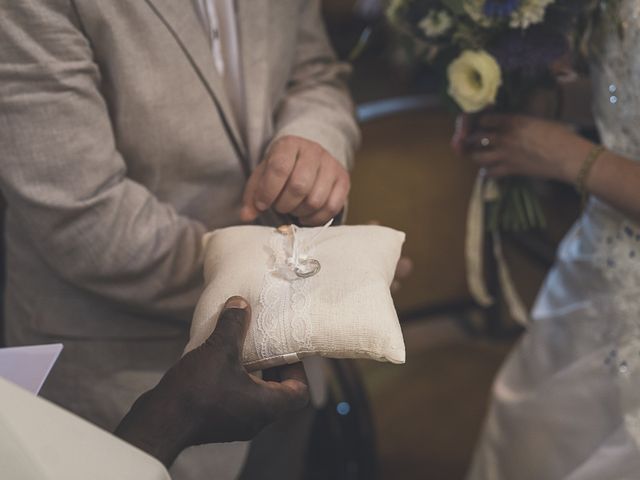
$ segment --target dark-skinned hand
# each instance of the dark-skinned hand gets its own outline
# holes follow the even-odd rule
[[[192,445],[248,440],[252,438],[264,427],[286,413],[303,408],[308,404],[309,398],[305,374],[301,364],[280,368],[277,373],[278,381],[262,380],[247,373],[241,364],[242,348],[250,321],[251,308],[242,297],[232,297],[226,303],[213,333],[203,345],[188,353],[162,377],[158,385],[139,398],[114,432],[124,440],[154,456],[166,465],[170,465],[182,450]]]

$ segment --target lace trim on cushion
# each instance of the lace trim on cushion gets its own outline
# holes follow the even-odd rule
[[[256,318],[256,327],[258,334],[254,336],[255,347],[261,359],[265,359],[276,356],[304,350],[308,351],[312,350],[312,325],[310,319],[310,312],[309,289],[312,278],[300,278],[292,272],[287,262],[292,250],[291,237],[274,230],[269,240],[270,259],[264,276],[262,289],[259,298],[259,311]],[[302,253],[306,255],[312,254],[312,246],[305,244],[304,240],[309,232],[303,231],[298,231],[303,247]]]

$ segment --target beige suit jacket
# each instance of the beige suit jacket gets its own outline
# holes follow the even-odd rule
[[[42,394],[105,428],[112,429],[136,397],[180,356],[202,281],[201,235],[208,230],[237,223],[242,192],[247,177],[274,138],[292,133],[318,142],[346,165],[350,164],[358,133],[345,83],[350,70],[334,58],[321,22],[318,0],[237,0],[240,43],[247,101],[247,132],[239,131],[221,80],[216,73],[207,35],[190,0],[0,0],[0,186],[8,204],[6,223],[8,266],[5,314],[8,342],[15,345],[61,341],[66,347]]]

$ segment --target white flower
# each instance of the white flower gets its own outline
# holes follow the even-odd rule
[[[519,8],[511,14],[509,25],[513,28],[527,29],[530,25],[542,22],[544,19],[547,6],[556,0],[525,0]]]
[[[427,38],[436,38],[446,33],[453,25],[453,20],[450,14],[444,10],[434,11],[429,12],[419,23],[418,25]]]
[[[448,66],[449,94],[465,113],[475,113],[495,103],[499,88],[502,84],[501,70],[496,60],[491,55],[484,51],[478,51],[466,50]]]
[[[474,21],[480,25],[485,27],[489,26],[493,23],[491,18],[487,17],[484,13],[484,5],[486,0],[464,0],[464,8],[466,12]]]
[[[556,0],[521,0],[519,5],[509,16],[508,21],[510,28],[518,28],[525,29],[534,24],[543,22],[547,6]],[[484,7],[487,0],[464,0],[464,8],[468,15],[477,23],[482,26],[487,27],[491,26],[500,21],[500,19],[492,18],[485,15],[484,11]]]

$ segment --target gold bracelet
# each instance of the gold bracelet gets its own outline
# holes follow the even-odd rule
[[[575,185],[576,189],[580,196],[583,208],[586,205],[589,195],[586,184],[590,173],[596,161],[606,149],[602,145],[598,145],[591,150],[582,165],[577,177]]]

